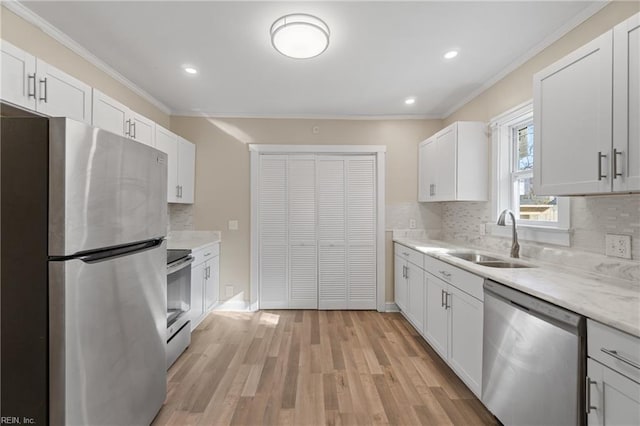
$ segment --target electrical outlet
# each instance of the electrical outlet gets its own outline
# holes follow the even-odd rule
[[[608,256],[618,257],[627,259],[631,259],[631,235],[606,234],[606,238],[605,243],[606,246],[605,250],[605,254]]]
[[[416,220],[414,219],[410,219],[409,222],[409,228],[411,229],[415,229],[416,227]]]
[[[229,220],[228,223],[228,229],[231,230],[238,230],[239,228],[238,220]]]
[[[225,297],[227,297],[228,298],[233,296],[234,294],[234,289],[233,285],[226,285],[225,288]]]

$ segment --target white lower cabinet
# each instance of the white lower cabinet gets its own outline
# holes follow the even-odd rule
[[[192,255],[194,259],[191,272],[191,305],[190,310],[191,330],[193,331],[202,321],[206,316],[217,304],[219,300],[219,263],[220,243],[214,243],[192,251]]]
[[[591,426],[596,425],[600,426],[605,425],[617,426],[640,425],[640,358],[640,338],[622,332],[618,330],[592,320],[587,320],[587,397],[587,423]]]
[[[476,396],[480,397],[482,386],[483,306],[483,278],[411,249],[399,244],[395,244],[395,301],[400,311]],[[418,263],[424,265],[424,269],[417,266]],[[422,260],[418,259],[418,253]]]
[[[627,426],[640,424],[640,384],[589,358],[587,366],[589,384],[588,399],[588,425]]]

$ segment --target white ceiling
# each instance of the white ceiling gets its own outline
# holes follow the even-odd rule
[[[107,1],[55,2],[24,2],[31,10],[176,113],[192,115],[295,117],[376,116],[444,116],[496,78],[596,10],[594,2],[575,1],[453,2],[263,2]],[[280,16],[296,12],[311,13],[323,19],[330,26],[331,38],[329,49],[319,57],[308,60],[292,60],[277,53],[270,44],[269,27]],[[199,71],[198,76],[189,76],[180,68],[184,64],[194,65]],[[442,55],[453,47],[460,50],[458,58],[446,61]],[[416,96],[416,104],[404,105],[404,98]]]

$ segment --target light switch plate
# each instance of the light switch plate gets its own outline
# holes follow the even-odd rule
[[[618,257],[627,259],[631,259],[631,235],[606,234],[605,245],[605,254],[608,256]]]
[[[228,223],[228,229],[231,230],[238,230],[239,228],[238,220],[229,220]]]
[[[415,229],[416,227],[416,220],[414,219],[410,219],[409,222],[409,228],[411,229]]]

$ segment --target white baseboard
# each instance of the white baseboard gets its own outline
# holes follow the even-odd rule
[[[398,307],[395,302],[386,302],[385,305],[385,312],[400,312],[399,308]]]
[[[248,312],[252,311],[249,301],[235,300],[230,300],[228,301],[223,301],[218,303],[213,309],[215,311],[225,311],[244,312]]]

